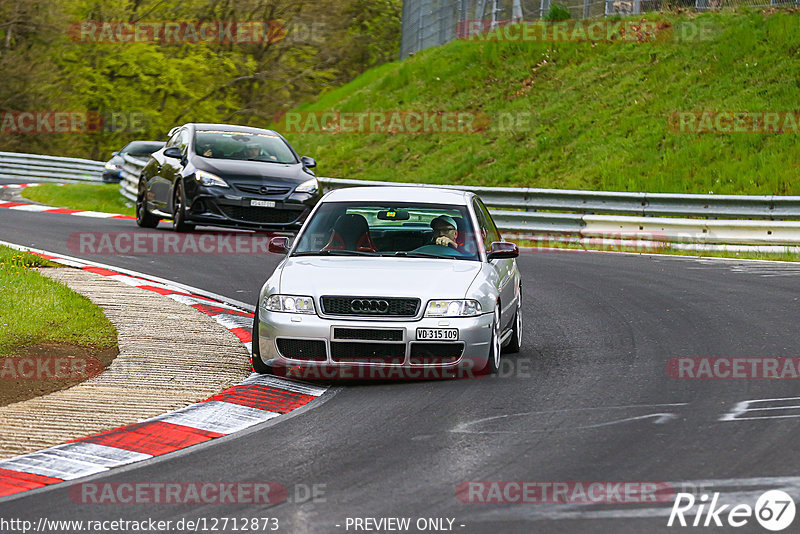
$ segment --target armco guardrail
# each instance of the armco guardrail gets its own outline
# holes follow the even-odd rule
[[[23,180],[31,182],[42,181],[101,181],[105,163],[86,159],[57,157],[22,153],[0,152],[0,178],[8,179]]]
[[[634,193],[523,188],[506,188],[439,185],[318,178],[324,189],[370,185],[375,186],[418,186],[468,190],[477,193],[491,209],[492,214],[501,230],[506,234],[535,235],[549,234],[562,236],[603,237],[689,243],[799,245],[800,241],[800,196],[784,196],[694,195],[657,193]],[[98,180],[104,163],[76,159],[0,152],[0,177],[33,180],[88,179],[83,171]],[[139,176],[145,162],[125,155],[119,193],[135,202]]]
[[[126,198],[135,202],[136,200],[139,176],[146,163],[145,161],[126,155],[123,158],[125,162],[121,171],[120,193]]]

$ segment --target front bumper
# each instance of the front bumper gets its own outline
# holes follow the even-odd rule
[[[384,320],[323,318],[315,315],[269,312],[259,309],[259,350],[262,361],[273,366],[273,372],[299,378],[408,379],[473,377],[486,365],[490,348],[493,314],[489,313],[474,317],[440,318],[423,318],[404,321]],[[417,339],[417,328],[458,328],[458,341],[423,341]],[[342,337],[343,329],[349,333],[364,330],[374,333],[380,331],[402,332],[402,337],[393,341]],[[325,346],[311,358],[286,353],[287,339],[291,342],[316,342],[317,347]],[[447,354],[446,358],[428,357],[433,353]]]
[[[117,170],[105,170],[102,174],[102,181],[106,183],[119,183],[121,180],[121,171]]]
[[[299,193],[279,197],[273,196],[215,194],[214,188],[196,188],[191,198],[185,218],[192,223],[259,230],[282,229],[299,229],[318,200],[319,195]],[[264,200],[274,202],[275,207],[251,207],[251,200]]]

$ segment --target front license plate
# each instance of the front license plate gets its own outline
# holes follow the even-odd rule
[[[434,328],[418,328],[416,336],[417,340],[440,341],[454,341],[458,340],[458,329]]]
[[[276,202],[275,201],[263,200],[250,200],[250,206],[253,207],[263,207],[272,208],[276,206]]]

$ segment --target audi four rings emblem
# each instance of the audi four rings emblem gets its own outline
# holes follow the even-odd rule
[[[353,299],[350,304],[351,309],[353,312],[372,313],[386,313],[389,309],[389,304],[387,300],[371,299]]]

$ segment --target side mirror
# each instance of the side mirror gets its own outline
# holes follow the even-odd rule
[[[304,167],[309,168],[315,168],[317,164],[314,158],[313,158],[306,156],[302,156],[301,161]]]
[[[118,151],[114,151],[113,153],[112,151],[112,157],[115,156],[119,155],[119,152]]]
[[[488,256],[488,260],[501,259],[511,259],[519,256],[519,250],[516,244],[509,242],[492,242]]]
[[[183,157],[181,150],[177,147],[170,147],[165,149],[163,153],[165,157],[176,159],[182,159]]]
[[[287,237],[275,237],[271,238],[268,246],[268,250],[270,253],[281,254],[287,254],[289,248],[288,244],[289,240]]]

